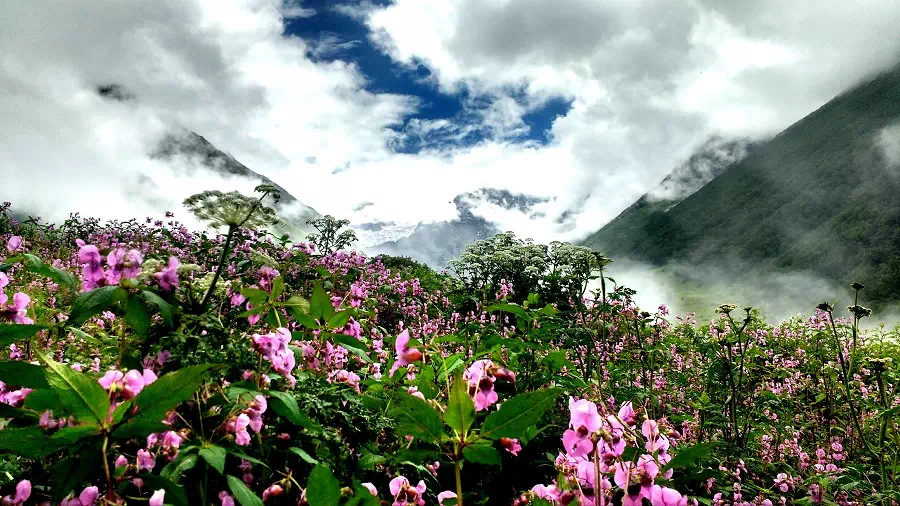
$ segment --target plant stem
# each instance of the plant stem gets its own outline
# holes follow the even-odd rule
[[[108,457],[107,453],[108,445],[108,435],[105,433],[102,448],[102,452],[103,464],[107,486],[107,502],[114,504],[115,495],[110,471],[108,463]]]
[[[461,469],[458,452],[454,457],[456,487],[457,499],[457,506],[463,506],[463,494],[461,478]]]
[[[228,256],[230,243],[236,228],[235,226],[229,226],[228,232],[226,238],[214,276],[210,286],[201,302],[201,307],[205,307],[211,297],[222,271],[225,261]]]

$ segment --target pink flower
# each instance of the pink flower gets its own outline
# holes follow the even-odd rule
[[[163,506],[164,502],[165,490],[163,489],[159,489],[153,493],[149,501],[149,506]]]
[[[394,499],[393,506],[404,506],[410,504],[421,506],[425,504],[423,495],[427,489],[424,481],[420,481],[415,488],[411,486],[407,478],[399,476],[390,481],[389,485],[389,489]]]
[[[140,449],[137,453],[137,462],[139,470],[145,470],[152,471],[155,466],[155,459],[152,454],[148,451],[144,449]]]
[[[451,491],[444,491],[439,493],[437,497],[437,501],[439,505],[443,505],[445,500],[454,499],[453,503],[456,503],[458,501],[455,501],[458,497],[456,493]]]
[[[98,381],[101,386],[113,395],[120,393],[123,399],[131,399],[141,392],[143,388],[155,381],[157,377],[153,371],[145,368],[142,373],[136,370],[132,370],[125,374],[120,371],[112,370],[108,371]]]
[[[482,359],[474,362],[466,371],[463,375],[463,379],[469,383],[469,393],[472,397],[475,405],[476,411],[482,411],[498,401],[499,397],[494,389],[494,385],[496,378],[491,371],[495,368],[493,362],[486,359]]]
[[[279,328],[273,333],[263,335],[257,334],[253,335],[252,340],[256,351],[262,355],[266,360],[270,362],[274,370],[279,373],[287,379],[292,387],[296,385],[296,378],[293,377],[292,372],[296,365],[296,360],[293,350],[288,346],[291,342],[291,334],[289,330],[285,328]]]
[[[518,456],[518,452],[522,450],[521,444],[518,439],[501,437],[499,441],[504,448],[510,453],[515,456]]]
[[[368,482],[360,484],[365,488],[365,489],[369,491],[372,495],[377,497],[378,493],[376,488],[373,483]]]
[[[423,355],[421,351],[416,348],[409,347],[409,342],[411,339],[408,329],[400,333],[397,337],[395,343],[395,349],[397,353],[397,357],[388,375],[391,376],[401,367],[407,366],[422,359]]]
[[[614,483],[624,490],[629,490],[630,485],[640,485],[640,488],[636,495],[632,495],[631,498],[636,501],[636,504],[640,504],[640,498],[649,498],[653,481],[659,473],[659,468],[652,456],[646,454],[639,457],[637,464],[630,462],[620,462],[615,465]]]
[[[0,292],[0,319],[8,320],[18,324],[33,324],[33,320],[27,317],[27,308],[30,303],[30,298],[27,294],[20,292],[14,294],[12,303],[6,304],[8,300],[8,296]]]
[[[571,457],[576,458],[585,456],[593,452],[594,446],[591,436],[600,429],[602,421],[596,404],[585,399],[576,401],[571,397],[569,401],[570,417],[570,428],[563,433],[563,444],[567,454]]]
[[[654,485],[651,490],[650,499],[652,506],[687,506],[688,502],[687,498],[682,496],[679,492],[673,489],[656,485]]]
[[[266,489],[263,493],[263,501],[267,501],[271,497],[276,497],[281,495],[284,491],[283,487],[277,484],[273,484]]]
[[[218,496],[221,502],[221,506],[235,506],[235,502],[233,498],[229,493],[225,491],[221,491]]]
[[[64,499],[60,506],[94,506],[99,498],[99,489],[95,485],[84,489],[78,497],[70,499]]]
[[[75,241],[79,247],[78,256],[79,262],[83,264],[82,273],[82,288],[84,292],[106,284],[104,273],[101,267],[101,256],[97,247],[93,245],[87,245],[83,240],[79,239]]]
[[[115,461],[114,465],[116,469],[117,468],[125,466],[127,466],[128,462],[126,457],[123,455],[119,455]]]
[[[249,417],[246,413],[241,413],[234,423],[235,443],[238,445],[245,446],[250,443],[250,435],[247,429],[251,422]]]
[[[178,278],[177,269],[181,264],[178,258],[173,256],[169,258],[167,267],[161,271],[153,274],[153,278],[163,291],[171,292],[177,288],[179,282]]]
[[[11,236],[7,242],[7,250],[12,254],[13,254],[22,249],[23,241],[20,236]]]
[[[8,496],[3,497],[2,502],[3,505],[18,506],[24,504],[24,502],[30,498],[32,490],[31,482],[27,480],[21,480],[16,486],[16,492],[14,497]]]
[[[8,275],[4,272],[0,271],[0,289],[2,289],[9,285],[9,280]]]

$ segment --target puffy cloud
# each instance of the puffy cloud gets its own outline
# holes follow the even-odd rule
[[[399,0],[387,5],[366,2],[338,5],[330,9],[364,21],[371,30],[370,40],[400,64],[430,69],[433,85],[446,92],[466,91],[465,114],[450,119],[411,118],[422,105],[419,97],[366,91],[367,79],[345,53],[360,42],[327,33],[309,41],[285,34],[285,18],[312,23],[323,11],[295,0],[167,0],[128,2],[33,0],[0,5],[0,155],[3,164],[0,197],[56,219],[70,210],[107,217],[126,217],[177,207],[185,195],[202,188],[248,189],[245,181],[215,174],[186,159],[175,166],[147,156],[162,136],[176,124],[197,132],[254,170],[274,179],[308,206],[355,221],[411,222],[451,219],[457,214],[454,197],[483,187],[546,198],[527,214],[486,204],[476,209],[505,229],[542,240],[575,239],[599,227],[658,181],[713,134],[729,137],[770,135],[806,114],[852,83],[896,61],[900,39],[894,37],[900,5],[887,0],[817,3],[768,1],[764,8],[740,2],[636,0]],[[525,140],[527,117],[556,96],[572,102],[567,114],[553,121],[547,145]],[[104,100],[95,89],[113,83],[122,84],[133,100]]]

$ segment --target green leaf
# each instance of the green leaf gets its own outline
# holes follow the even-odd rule
[[[228,450],[228,453],[252,463],[269,469],[268,465],[262,461],[239,451],[233,450]]]
[[[41,352],[37,352],[38,357],[48,366],[44,369],[48,384],[55,393],[61,407],[67,412],[75,416],[77,420],[99,424],[103,424],[109,412],[110,404],[108,394],[95,379],[87,375],[73,370],[67,365],[61,364],[45,356]]]
[[[281,302],[276,302],[274,305],[287,308],[290,312],[292,309],[298,310],[303,313],[308,313],[310,309],[310,302],[304,298],[297,295],[292,295],[287,301]]]
[[[502,437],[517,438],[522,437],[528,427],[537,423],[545,411],[553,406],[560,392],[559,388],[551,388],[518,395],[503,403],[499,410],[488,415],[482,426],[481,435],[486,438],[494,439]]]
[[[145,337],[149,334],[151,323],[151,318],[149,310],[146,303],[142,298],[135,294],[129,294],[126,299],[125,320],[138,336]]]
[[[320,429],[321,427],[300,410],[299,406],[295,398],[289,393],[277,391],[268,391],[268,407],[272,409],[275,413],[300,427],[312,429]]]
[[[227,452],[224,448],[216,446],[212,446],[207,448],[203,448],[199,450],[199,455],[212,467],[217,470],[220,474],[224,474],[224,469]]]
[[[78,295],[73,303],[70,315],[68,322],[73,325],[79,326],[92,317],[111,307],[115,303],[125,299],[128,294],[126,290],[119,286],[104,286]]]
[[[670,469],[681,468],[690,466],[694,461],[710,454],[712,450],[717,444],[714,442],[706,442],[693,445],[686,448],[679,448],[678,454],[667,463],[661,472],[664,472]]]
[[[24,408],[38,412],[42,412],[48,410],[58,409],[60,404],[55,392],[51,389],[39,389],[34,391],[26,397],[24,404]]]
[[[524,318],[528,318],[528,314],[525,309],[518,305],[509,303],[500,303],[489,306],[484,310],[488,312],[502,311],[511,313]]]
[[[66,330],[73,333],[76,336],[85,340],[90,343],[97,344],[101,344],[99,339],[75,327],[70,326],[66,328]]]
[[[348,323],[350,318],[354,315],[354,311],[351,309],[335,312],[328,320],[326,326],[327,329],[341,329]]]
[[[142,297],[149,303],[157,306],[165,324],[171,327],[174,321],[175,308],[168,302],[159,295],[152,291],[148,290],[142,290],[141,293]]]
[[[499,466],[502,463],[500,455],[492,445],[484,443],[478,443],[467,446],[463,449],[463,455],[466,460],[476,463],[482,464]]]
[[[268,300],[269,294],[263,290],[251,288],[243,288],[240,293],[245,296],[255,307],[262,304]]]
[[[57,446],[61,448],[70,446],[79,441],[88,437],[100,434],[101,427],[94,424],[84,424],[80,425],[64,427],[53,434],[51,438]]]
[[[320,281],[317,281],[314,286],[313,292],[310,304],[311,304],[310,310],[311,316],[321,321],[324,320],[328,320],[335,311],[329,296],[325,291]]]
[[[339,482],[334,476],[329,468],[318,464],[313,470],[310,475],[306,490],[306,497],[310,506],[337,506],[341,497],[341,490]]]
[[[137,475],[144,481],[144,490],[153,491],[161,489],[165,490],[164,502],[168,505],[179,506],[189,506],[187,496],[182,486],[160,476],[147,473]]]
[[[445,422],[460,435],[465,435],[475,420],[476,415],[474,403],[468,393],[468,383],[462,379],[461,375],[457,375],[455,378],[450,390],[448,406],[444,418]]]
[[[35,389],[43,389],[51,387],[47,381],[45,372],[42,367],[23,361],[4,361],[0,363],[0,380],[8,385],[12,385]]]
[[[375,470],[376,466],[383,463],[387,461],[387,458],[381,455],[378,455],[365,450],[363,450],[360,457],[359,462],[360,467],[365,470]]]
[[[0,432],[0,451],[12,453],[27,458],[34,459],[38,459],[50,454],[57,449],[56,445],[46,433],[38,427],[28,427],[26,428],[6,428]]]
[[[320,329],[319,323],[312,317],[304,312],[298,307],[290,306],[288,310],[292,317],[299,323],[308,329],[312,330],[316,330]]]
[[[426,402],[416,397],[409,395],[401,401],[399,407],[392,411],[391,415],[398,421],[397,429],[399,433],[416,437],[428,442],[440,443],[444,434],[442,421],[439,413]]]
[[[299,456],[303,460],[308,463],[314,465],[318,464],[318,461],[307,453],[307,452],[300,448],[292,447],[288,450]]]
[[[257,496],[246,486],[242,480],[229,474],[227,477],[228,486],[234,497],[241,506],[263,506],[262,500]]]
[[[112,435],[118,438],[141,437],[160,429],[161,422],[169,411],[173,409],[180,403],[190,398],[197,391],[204,380],[208,371],[219,366],[207,364],[185,367],[177,371],[164,375],[151,384],[147,386],[133,399],[133,403],[137,408],[137,414],[118,427]]]
[[[285,287],[284,277],[278,275],[273,281],[271,294],[269,298],[270,301],[274,301],[278,299],[283,292]]]
[[[64,270],[52,266],[45,263],[37,256],[30,254],[23,254],[24,264],[27,270],[50,278],[58,284],[68,289],[73,291],[77,289],[77,282],[74,276],[70,273]]]
[[[0,346],[7,346],[17,341],[32,337],[41,330],[48,328],[49,327],[43,325],[23,324],[0,324]]]
[[[332,340],[352,353],[360,358],[367,363],[372,361],[368,354],[368,349],[363,342],[352,336],[344,334],[332,334]]]
[[[175,460],[165,466],[160,473],[160,476],[173,482],[178,483],[182,475],[187,471],[195,467],[199,459],[198,454],[192,451],[187,451],[187,449],[182,449],[178,454]]]

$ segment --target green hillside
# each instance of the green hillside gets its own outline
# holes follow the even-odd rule
[[[866,299],[877,306],[900,300],[900,166],[890,161],[881,147],[884,129],[900,120],[900,67],[847,91],[765,143],[755,145],[746,158],[734,164],[696,192],[673,206],[642,199],[583,243],[614,258],[626,258],[662,265],[685,261],[695,265],[735,266],[734,274],[750,278],[773,271],[808,272],[844,285],[857,280],[867,284]]]

